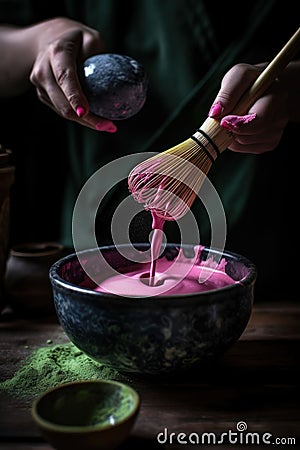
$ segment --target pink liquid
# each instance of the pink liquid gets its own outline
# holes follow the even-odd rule
[[[163,229],[166,218],[168,217],[168,220],[175,220],[169,216],[167,210],[165,210],[164,218],[158,216],[156,212],[156,208],[161,209],[158,207],[163,191],[164,193],[164,187],[167,177],[163,177],[158,186],[154,186],[149,183],[148,189],[155,188],[156,192],[154,200],[151,202],[157,207],[151,208],[152,222],[152,227],[153,233],[151,243],[151,263],[149,281],[149,286],[152,287],[156,284],[155,276],[156,272],[156,262],[159,256],[163,235]],[[152,176],[155,171],[159,161],[155,162],[147,169],[147,173],[134,174],[133,176],[128,178],[129,189],[133,194],[138,202],[145,203],[144,195],[147,190],[145,186],[146,182],[150,182]]]
[[[95,290],[101,292],[133,297],[140,296],[159,296],[179,294],[191,294],[191,293],[207,291],[238,283],[225,273],[226,262],[223,258],[218,265],[211,260],[204,261],[200,261],[200,257],[203,247],[197,245],[194,258],[186,258],[181,249],[175,261],[169,261],[164,257],[156,260],[156,280],[153,286],[150,285],[149,280],[153,261],[150,263],[145,263],[142,268],[130,272],[109,277],[103,280]]]
[[[152,225],[153,233],[151,243],[151,262],[149,282],[149,286],[155,286],[156,261],[157,261],[160,251],[162,242],[163,234],[163,228],[165,220],[159,217],[152,210]]]

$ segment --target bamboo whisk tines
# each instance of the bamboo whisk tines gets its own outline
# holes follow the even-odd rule
[[[209,157],[205,157],[203,149],[199,150],[198,144],[190,138],[191,143],[184,142],[164,152],[146,160],[134,168],[129,175],[128,180],[129,189],[132,193],[135,200],[144,204],[145,208],[154,212],[157,216],[167,220],[176,220],[183,216],[191,206],[205,178],[205,174],[210,168],[212,161]]]

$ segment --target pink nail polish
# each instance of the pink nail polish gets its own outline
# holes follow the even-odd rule
[[[220,126],[229,131],[234,131],[235,127],[228,121],[226,119],[222,119],[220,123]]]
[[[78,106],[76,110],[76,112],[79,118],[83,117],[85,114],[85,110],[82,106]]]
[[[223,118],[220,123],[221,126],[226,129],[232,131],[238,130],[239,126],[246,124],[253,121],[256,117],[256,113],[246,115],[242,116],[230,115]]]
[[[113,133],[117,131],[117,127],[116,126],[113,122],[107,121],[101,121],[103,122],[98,122],[96,125],[96,129],[99,131],[104,131],[108,132]]]
[[[216,118],[220,116],[222,113],[224,109],[221,103],[220,102],[216,102],[215,105],[214,103],[210,109],[208,116],[212,118]]]

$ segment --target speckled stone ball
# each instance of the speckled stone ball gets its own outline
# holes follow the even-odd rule
[[[146,98],[148,83],[147,75],[142,65],[137,61],[129,56],[116,54],[107,53],[93,56],[85,60],[80,76],[82,87],[85,94],[88,100],[91,112],[98,116],[111,120],[122,120],[131,117],[140,111],[145,102]]]

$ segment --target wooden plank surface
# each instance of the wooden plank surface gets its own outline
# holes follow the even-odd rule
[[[126,382],[132,386],[139,392],[141,399],[141,410],[130,438],[120,449],[156,449],[160,448],[181,449],[193,449],[198,446],[187,444],[183,445],[176,441],[179,433],[184,433],[189,436],[193,433],[201,434],[211,432],[219,436],[229,430],[236,431],[237,422],[244,421],[247,425],[247,431],[261,434],[270,433],[275,438],[296,438],[298,443],[300,435],[300,409],[299,404],[300,392],[300,306],[288,303],[280,304],[261,304],[255,305],[247,328],[239,340],[213,368],[203,368],[183,377],[171,376],[167,378],[157,377],[149,379],[134,377],[126,378]],[[10,378],[18,368],[23,360],[31,354],[33,350],[46,345],[48,338],[55,344],[69,341],[57,321],[45,320],[12,320],[0,323],[0,380]],[[30,411],[31,401],[0,393],[0,450],[47,450],[52,448],[44,441],[32,420]],[[168,436],[166,444],[158,444],[157,435],[166,431],[162,438]],[[169,433],[176,433],[171,444]],[[219,445],[220,449],[228,447]]]

